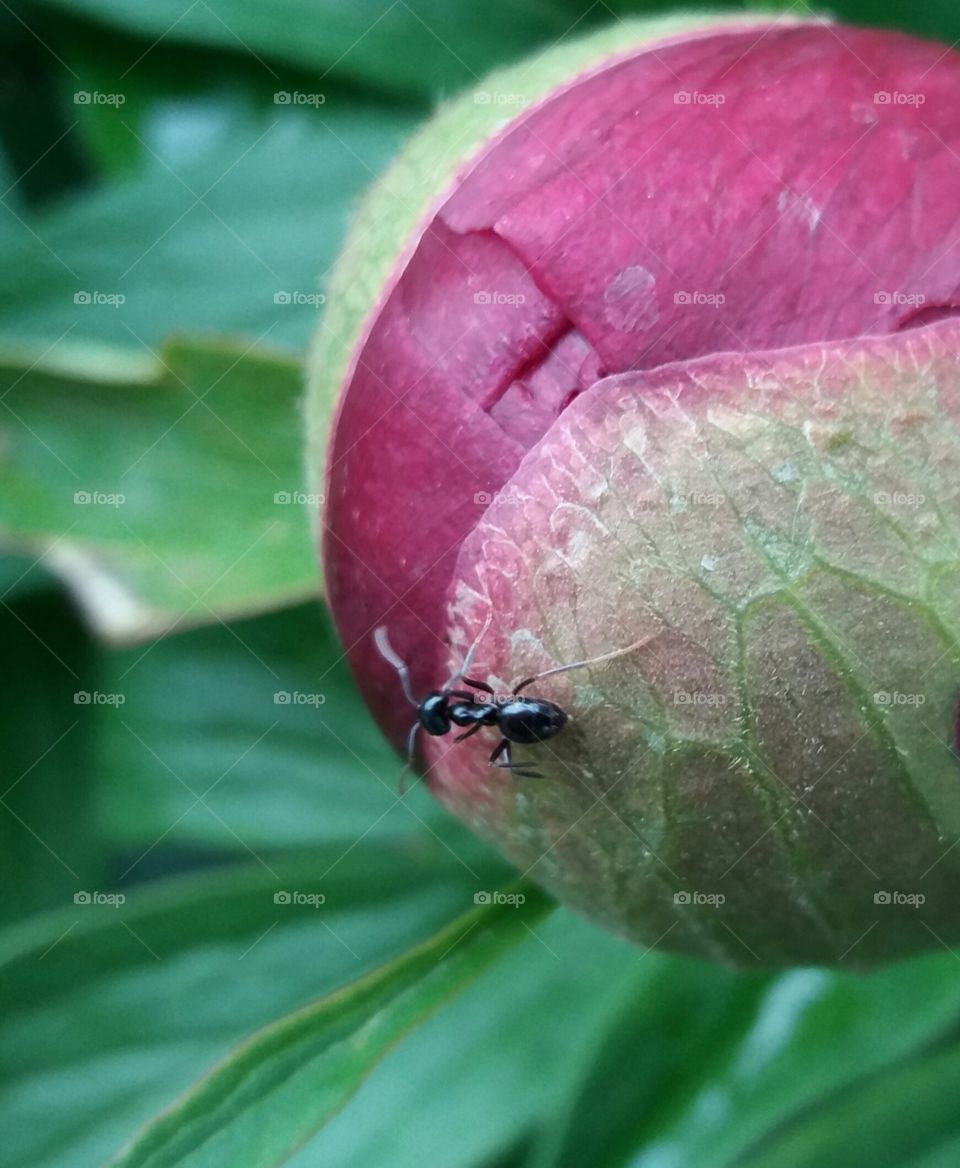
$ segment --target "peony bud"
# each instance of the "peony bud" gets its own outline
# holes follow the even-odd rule
[[[635,645],[629,653],[548,678],[525,691],[561,704],[570,720],[556,739],[515,748],[513,757],[543,777],[521,778],[487,764],[498,738],[492,727],[462,743],[420,735],[419,761],[434,794],[562,900],[637,942],[754,967],[816,961],[860,967],[960,940],[960,769],[955,740],[960,679],[960,435],[960,56],[941,45],[824,23],[686,18],[623,27],[515,67],[440,113],[398,160],[361,211],[330,289],[328,313],[312,357],[312,463],[322,465],[330,402],[339,401],[327,451],[323,545],[330,604],[359,684],[385,731],[401,746],[414,715],[371,633],[383,623],[421,695],[443,683],[486,623],[472,672],[501,692],[518,678]]]

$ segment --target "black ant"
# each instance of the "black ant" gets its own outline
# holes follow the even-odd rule
[[[538,697],[521,697],[521,691],[535,682],[547,677],[588,666],[627,654],[647,642],[648,637],[627,647],[585,660],[547,670],[520,681],[508,695],[500,696],[486,683],[466,676],[478,647],[491,623],[490,617],[467,653],[461,666],[440,690],[433,690],[418,702],[412,692],[408,667],[390,645],[385,625],[375,629],[374,639],[380,654],[396,669],[407,701],[416,708],[417,718],[410,730],[407,741],[407,763],[401,778],[401,793],[403,789],[403,779],[413,763],[416,735],[421,729],[431,736],[444,736],[455,726],[467,728],[453,740],[460,743],[485,727],[497,727],[502,739],[489,756],[490,766],[511,770],[519,777],[538,778],[543,776],[525,764],[512,761],[511,745],[544,742],[560,733],[569,718],[564,710],[554,702]],[[485,696],[454,687],[459,681]]]

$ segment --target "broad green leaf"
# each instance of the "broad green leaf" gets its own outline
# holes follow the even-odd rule
[[[385,742],[355,688],[330,621],[319,604],[307,604],[249,620],[173,635],[153,645],[106,652],[97,684],[106,693],[121,695],[122,705],[103,704],[96,710],[101,738],[101,783],[107,827],[113,841],[140,853],[162,835],[164,847],[214,848],[246,855],[247,847],[273,849],[339,840],[374,839],[436,831],[469,868],[488,849],[437,805],[420,783],[399,797],[400,759]]]
[[[953,1036],[960,1018],[960,982],[956,975],[956,957],[951,953],[940,953],[893,966],[864,978],[803,968],[771,979],[754,1018],[732,1017],[718,1028],[701,1056],[688,1059],[686,1071],[669,1090],[630,1118],[625,1108],[609,1120],[631,1124],[636,1154],[629,1161],[631,1168],[656,1168],[664,1162],[699,1168],[741,1168],[747,1150],[781,1124],[820,1108],[836,1094],[935,1042]],[[615,1073],[609,1065],[598,1067],[598,1078]],[[570,1119],[571,1148],[576,1148],[574,1120]],[[664,1034],[662,1042],[676,1042],[676,1031]],[[704,1009],[691,995],[689,1011]],[[651,995],[651,1010],[655,1011],[661,995]]]
[[[932,1163],[953,1164],[960,1142],[960,1115],[956,1106],[960,1087],[960,1047],[955,1042],[946,1048],[927,1052],[832,1099],[826,1100],[815,1112],[805,1113],[738,1162],[745,1168],[918,1168]]]
[[[0,588],[0,645],[3,651],[0,672],[0,849],[0,880],[6,893],[0,902],[0,917],[11,920],[56,903],[63,903],[79,883],[97,876],[102,867],[97,830],[93,730],[75,699],[83,675],[90,667],[91,646],[75,612],[58,591],[47,588],[34,590],[30,563],[6,564]]]
[[[315,593],[318,585],[310,528],[317,511],[300,493],[299,367],[295,362],[238,345],[178,343],[144,359],[112,350],[58,348],[31,360],[0,357],[0,439],[0,537],[7,546],[30,550],[67,580],[99,630],[114,637],[142,636],[181,623],[204,623],[237,613],[272,607]]]
[[[507,1168],[506,1153],[542,1125],[554,1126],[556,1114],[566,1101],[571,1077],[582,1075],[584,1065],[626,991],[642,993],[647,983],[636,974],[665,960],[652,954],[642,960],[637,950],[564,910],[558,910],[529,937],[463,994],[422,1025],[385,1057],[353,1100],[291,1160],[289,1168],[313,1168],[322,1163],[344,1168],[422,1168],[423,1163],[451,1168]]]
[[[252,4],[239,0],[222,0],[214,7],[185,0],[55,0],[58,7],[140,33],[148,42],[157,37],[223,47],[260,58],[264,69],[282,81],[284,63],[319,71],[321,83],[329,76],[358,81],[370,87],[407,95],[436,97],[469,83],[492,67],[560,37],[582,21],[585,14],[549,0],[490,0],[481,7],[466,0],[356,0],[348,5],[334,0],[317,0],[308,6],[289,0]],[[596,23],[603,15],[597,11],[589,22]]]
[[[96,133],[119,139],[135,134],[150,161],[128,180],[98,189],[40,214],[17,216],[0,204],[0,302],[0,338],[34,338],[43,348],[63,337],[120,344],[138,353],[160,346],[172,333],[225,333],[272,345],[302,347],[316,326],[325,272],[335,258],[353,200],[379,170],[414,123],[414,115],[342,98],[320,106],[271,104],[267,109],[252,108],[246,98],[211,91],[191,101],[172,100],[146,110],[150,128],[139,127],[134,111],[122,106],[106,106],[115,126]],[[83,105],[74,114],[83,122]]]
[[[763,997],[774,979],[657,955],[647,962],[626,990],[573,1101],[566,1100],[544,1132],[538,1154],[532,1159],[536,1168],[573,1168],[582,1164],[624,1165],[637,1146],[654,1142],[660,1125],[675,1118],[700,1088],[708,1091],[718,1072],[724,1071],[748,1029],[755,1021]]]
[[[83,1168],[98,1163],[254,1029],[358,979],[471,907],[476,891],[496,887],[485,872],[480,883],[443,847],[426,838],[392,846],[318,847],[309,855],[270,857],[140,889],[127,888],[123,904],[95,903],[117,888],[77,887],[78,902],[0,934],[0,994],[6,1018],[0,1040],[0,1119],[4,1133],[4,1163],[12,1168]]]
[[[517,942],[528,938],[530,928],[550,906],[533,888],[525,890],[526,904],[488,904],[453,922],[430,939],[367,977],[263,1030],[235,1052],[175,1106],[162,1115],[114,1162],[118,1168],[189,1168],[228,1164],[238,1168],[264,1168],[281,1163],[351,1097],[372,1067],[404,1034],[457,993]]]

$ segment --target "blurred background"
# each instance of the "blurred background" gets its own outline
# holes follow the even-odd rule
[[[397,958],[516,875],[416,789],[397,799],[398,763],[358,700],[323,608],[312,540],[318,509],[302,474],[301,365],[352,206],[429,110],[501,63],[619,18],[672,7],[624,0],[117,0],[0,1],[0,733],[0,861],[2,880],[0,1091],[5,1165],[29,1168],[98,1165],[251,1032]],[[864,978],[810,968],[781,975],[740,974],[631,948],[559,909],[385,1056],[352,1101],[293,1155],[294,1166],[560,1166],[907,1165],[929,1168],[960,1164],[960,962],[947,951]],[[833,14],[957,42],[960,16],[955,0],[841,0]],[[804,0],[777,9],[809,15]]]

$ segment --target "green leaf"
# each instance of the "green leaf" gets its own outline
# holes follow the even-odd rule
[[[658,956],[638,972],[626,987],[603,1042],[593,1054],[588,1074],[571,1099],[558,1109],[555,1123],[546,1128],[534,1163],[537,1168],[572,1168],[585,1164],[625,1164],[636,1147],[652,1145],[660,1131],[699,1090],[708,1091],[727,1065],[756,1016],[762,999],[774,979]]]
[[[954,1036],[960,1015],[960,992],[954,955],[942,953],[895,965],[866,978],[806,968],[767,979],[742,974],[731,984],[728,975],[705,966],[701,986],[688,982],[684,1003],[666,983],[654,988],[622,1021],[623,1030],[643,1043],[641,1047],[613,1036],[570,1110],[562,1157],[538,1161],[536,1165],[572,1163],[582,1138],[619,1138],[619,1151],[635,1149],[630,1168],[651,1168],[663,1162],[707,1168],[743,1168],[748,1150],[787,1122],[801,1124],[804,1116],[825,1107],[833,1097],[932,1045]],[[604,1104],[597,1095],[602,1083],[628,1083],[634,1082]],[[725,992],[731,995],[726,1016],[716,1010],[717,1000]],[[647,1069],[672,1065],[668,1075],[647,1077]],[[675,970],[677,987],[683,987],[683,974]],[[642,1061],[635,1058],[637,1048],[645,1051]]]
[[[928,1052],[903,1067],[895,1068],[821,1105],[815,1113],[806,1114],[769,1139],[762,1147],[739,1162],[746,1168],[905,1168],[936,1163],[954,1164],[960,1140],[960,1120],[956,1104],[960,1083],[960,1047],[952,1043],[947,1049]]]
[[[320,71],[321,81],[329,74],[391,92],[431,98],[469,83],[494,66],[564,35],[579,20],[567,6],[545,0],[516,3],[511,0],[490,0],[481,7],[464,0],[357,0],[350,4],[321,0],[305,6],[294,0],[275,0],[267,5],[253,5],[240,0],[223,0],[214,7],[185,0],[54,0],[57,6],[140,34],[152,41],[156,37],[223,47],[258,56],[264,69],[281,83],[284,64]],[[592,24],[602,18],[596,12]]]
[[[277,849],[326,841],[407,837],[421,831],[437,832],[468,865],[490,851],[438,806],[420,783],[398,797],[399,757],[386,743],[355,688],[330,622],[320,604],[306,604],[265,616],[170,636],[147,648],[141,646],[107,653],[98,685],[106,692],[122,695],[122,705],[98,707],[102,748],[101,765],[104,812],[111,839],[139,855],[162,835],[164,847],[212,848],[247,854],[246,848]]]
[[[259,1168],[279,1164],[350,1097],[374,1065],[399,1038],[475,978],[511,946],[528,937],[529,922],[537,920],[548,909],[548,902],[531,888],[525,905],[487,905],[456,921],[428,941],[364,979],[258,1033],[198,1085],[196,1089],[149,1126],[115,1163],[118,1168],[196,1168],[223,1164]]]
[[[0,1112],[3,1116],[4,1162],[12,1168],[87,1168],[107,1155],[253,1030],[347,984],[401,953],[471,905],[477,889],[497,887],[477,880],[444,847],[426,838],[394,846],[316,847],[310,854],[266,859],[126,892],[125,904],[95,904],[97,888],[79,888],[92,902],[76,904],[0,933],[0,997],[6,1020],[0,1039]]]
[[[317,511],[300,496],[299,367],[295,362],[230,344],[205,345],[177,343],[142,361],[114,350],[62,349],[27,360],[0,359],[0,386],[5,394],[0,412],[0,540],[40,555],[72,585],[98,630],[110,636],[142,636],[180,623],[197,624],[248,611],[273,607],[316,593],[318,583],[309,522]]]
[[[312,1168],[321,1163],[343,1168],[420,1168],[425,1163],[451,1168],[506,1167],[503,1156],[542,1125],[552,1126],[568,1098],[571,1075],[581,1076],[584,1061],[609,1023],[612,1005],[622,1002],[625,990],[638,990],[638,951],[565,910],[558,910],[491,970],[390,1052],[350,1103],[290,1161],[290,1168]],[[663,964],[666,959],[650,954],[639,968]]]
[[[270,104],[267,110],[254,109],[247,98],[228,89],[186,101],[171,100],[144,111],[151,128],[140,127],[134,108],[109,106],[117,153],[126,137],[150,159],[134,176],[37,215],[17,217],[0,206],[0,260],[0,337],[33,338],[45,347],[63,337],[120,344],[138,353],[161,344],[173,333],[231,333],[259,342],[301,348],[316,326],[324,272],[335,258],[353,199],[371,181],[415,122],[412,112],[384,109],[341,97],[319,107]],[[84,106],[77,106],[73,118],[85,120]]]

